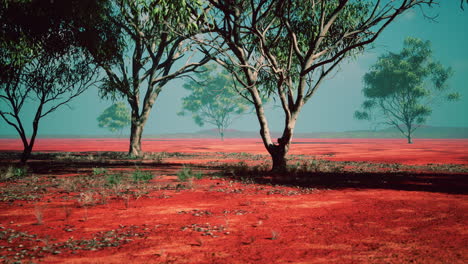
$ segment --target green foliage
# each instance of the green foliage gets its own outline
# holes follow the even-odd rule
[[[40,119],[71,101],[74,97],[78,96],[94,83],[96,75],[95,67],[91,62],[87,52],[78,45],[78,33],[67,16],[63,15],[62,11],[72,8],[68,4],[75,6],[80,2],[76,0],[65,0],[55,4],[49,1],[3,1],[0,5],[0,69],[0,117],[8,124],[16,129],[25,147],[21,162],[26,162],[33,148],[39,125]],[[26,135],[24,119],[22,111],[26,101],[33,117],[31,135]]]
[[[136,169],[132,174],[132,179],[134,183],[147,182],[154,178],[153,174],[151,172],[147,171],[143,171]]]
[[[24,166],[20,167],[14,166],[8,166],[8,167],[4,169],[5,170],[0,169],[0,180],[7,180],[11,178],[21,178],[27,175],[28,173],[28,168]]]
[[[93,173],[93,177],[94,176],[102,175],[107,173],[107,169],[103,168],[93,168],[92,175]]]
[[[179,180],[180,181],[184,182],[187,181],[192,178],[201,179],[203,176],[201,172],[194,172],[191,167],[185,166],[182,169],[177,172],[177,176]]]
[[[122,129],[130,125],[131,118],[129,109],[126,106],[124,102],[118,102],[105,109],[101,115],[97,118],[99,127],[104,128],[104,127],[108,128],[112,132],[114,132]]]
[[[107,98],[133,98],[140,90],[143,82],[149,82],[145,100],[149,100],[152,94],[159,93],[161,88],[152,88],[157,84],[166,84],[168,80],[174,78],[177,74],[170,78],[155,78],[151,81],[148,79],[159,75],[168,76],[173,65],[172,60],[176,58],[180,59],[189,48],[183,40],[187,39],[189,35],[198,32],[197,18],[194,11],[200,8],[200,0],[166,0],[158,1],[140,0],[136,1],[130,0],[117,1],[113,0],[105,0],[115,7],[111,10],[104,9],[103,16],[106,27],[94,33],[95,23],[88,23],[86,31],[91,31],[94,38],[85,41],[84,45],[88,47],[95,58],[106,71],[107,75],[100,89],[101,96]],[[135,71],[138,75],[127,75],[126,71]],[[109,45],[111,52],[101,52],[106,50]],[[108,34],[103,36],[99,35],[101,31]]]
[[[403,48],[400,53],[389,53],[381,56],[368,73],[363,78],[364,84],[363,93],[366,99],[362,105],[362,111],[355,111],[355,118],[363,120],[370,120],[373,115],[378,115],[385,120],[385,123],[396,127],[411,141],[411,135],[418,125],[425,123],[432,111],[430,106],[435,102],[444,100],[451,101],[460,99],[459,93],[448,93],[449,88],[447,83],[452,74],[451,67],[445,67],[438,62],[433,61],[430,42],[415,38],[409,37],[405,39]]]
[[[107,183],[112,186],[115,186],[121,183],[122,179],[122,175],[120,174],[109,174],[106,179]]]
[[[233,121],[234,115],[238,115],[246,112],[248,108],[247,101],[237,94],[234,81],[225,69],[220,71],[215,64],[210,64],[201,68],[199,72],[195,73],[195,78],[184,84],[184,88],[190,91],[190,95],[183,98],[183,110],[177,114],[184,115],[188,112],[192,112],[192,117],[198,126],[202,126],[207,123],[217,126],[222,139],[224,131]]]

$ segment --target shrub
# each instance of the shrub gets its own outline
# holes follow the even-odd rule
[[[188,167],[184,166],[181,170],[177,172],[177,176],[179,180],[184,182],[187,181],[192,178],[200,179],[203,177],[201,172],[194,172],[191,167]]]
[[[28,168],[26,167],[19,167],[9,166],[4,170],[0,171],[0,180],[6,180],[10,178],[17,178],[26,176],[28,172]]]
[[[133,182],[137,183],[138,182],[147,182],[154,178],[153,174],[151,172],[145,171],[141,171],[137,169],[132,174],[132,178]]]
[[[112,186],[118,185],[122,180],[122,175],[120,174],[109,174],[107,177],[107,183]]]
[[[107,173],[107,169],[103,168],[93,168],[93,173],[92,171],[93,176],[101,175]]]

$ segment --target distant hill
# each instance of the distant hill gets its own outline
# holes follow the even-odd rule
[[[364,130],[355,131],[333,132],[321,132],[295,133],[294,137],[297,138],[403,138],[403,135],[395,128],[388,128],[374,131]],[[414,138],[468,138],[468,127],[437,127],[425,126],[417,129],[414,134]],[[219,136],[216,129],[208,129],[195,132],[185,133],[155,134],[157,135],[144,135],[143,138],[218,138]],[[39,135],[39,138],[114,138],[118,137],[123,138],[128,138],[128,135],[124,135],[118,136],[114,134],[109,135]],[[259,132],[255,131],[243,131],[232,129],[225,130],[225,138],[260,138]],[[0,138],[18,138],[18,135],[0,135]],[[273,132],[272,136],[276,138],[280,136],[280,132]]]

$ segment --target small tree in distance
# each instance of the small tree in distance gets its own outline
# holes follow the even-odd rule
[[[131,122],[131,116],[129,110],[124,102],[118,102],[105,109],[97,119],[99,127],[106,128],[112,132],[120,131],[121,132],[124,128],[129,126]]]
[[[216,126],[221,139],[224,140],[224,135],[225,129],[229,127],[235,119],[235,115],[239,115],[246,112],[248,108],[245,99],[239,96],[235,89],[234,81],[226,70],[219,71],[214,63],[202,67],[201,71],[197,72],[194,79],[192,79],[183,86],[186,90],[192,91],[190,95],[183,98],[183,110],[177,114],[182,116],[187,114],[187,112],[191,112],[194,120],[197,125],[202,126],[206,123]]]
[[[458,93],[449,93],[447,82],[452,74],[451,67],[445,68],[439,63],[432,60],[431,42],[409,37],[404,42],[403,50],[399,53],[389,53],[380,57],[377,62],[372,66],[371,71],[365,74],[364,79],[365,86],[363,92],[366,98],[361,107],[363,111],[356,111],[354,115],[357,119],[363,120],[378,119],[384,119],[384,123],[396,127],[407,139],[411,145],[413,133],[421,124],[425,123],[432,111],[430,105],[444,100],[451,101],[458,100],[460,96]]]

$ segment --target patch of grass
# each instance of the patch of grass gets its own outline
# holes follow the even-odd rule
[[[332,161],[316,159],[312,159],[307,161],[296,161],[296,163],[287,166],[287,172],[291,174],[317,173],[321,172],[334,173],[339,173],[344,171],[344,164],[340,162],[336,162]]]
[[[0,181],[3,180],[7,180],[13,178],[21,178],[27,175],[28,173],[28,169],[26,166],[20,167],[12,166],[8,166],[8,167],[2,170],[0,170]]]
[[[197,179],[201,179],[203,176],[201,172],[194,172],[191,167],[187,166],[184,166],[181,170],[177,172],[177,176],[179,180],[180,181],[185,182],[189,180],[194,178]]]
[[[146,183],[153,179],[154,177],[154,176],[151,172],[147,171],[142,171],[138,169],[134,171],[131,176],[134,183],[138,183],[142,182]]]
[[[115,186],[121,183],[122,181],[122,175],[120,174],[109,174],[106,179],[107,183],[112,186]]]
[[[103,168],[93,168],[92,175],[93,173],[93,177],[94,176],[102,175],[107,173],[107,169]]]
[[[93,206],[99,204],[105,204],[107,201],[108,193],[102,191],[98,192],[93,190],[87,190],[87,191],[80,193],[79,197],[78,198],[78,202],[81,207],[86,207]]]

